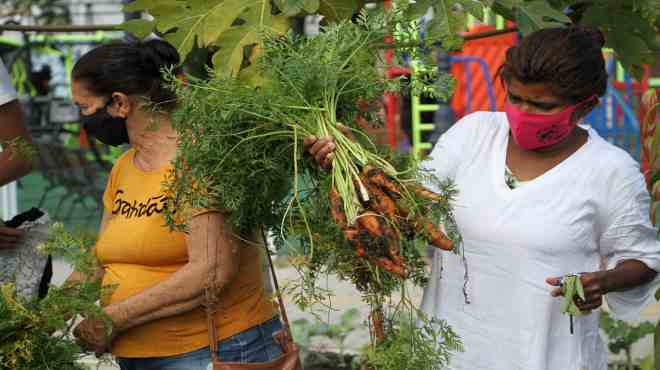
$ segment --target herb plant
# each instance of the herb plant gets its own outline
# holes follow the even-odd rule
[[[377,124],[378,120],[370,108],[386,91],[401,87],[383,78],[378,68],[384,36],[397,24],[399,32],[418,32],[417,22],[406,20],[404,5],[389,14],[361,15],[356,23],[345,21],[326,28],[312,39],[290,33],[283,36],[271,33],[264,36],[262,55],[257,64],[263,82],[257,88],[236,78],[220,74],[209,80],[191,78],[184,82],[169,78],[182,103],[172,117],[180,142],[172,176],[165,185],[172,198],[166,217],[172,227],[182,227],[194,208],[223,209],[236,232],[246,235],[261,227],[270,230],[279,249],[286,245],[301,276],[289,289],[290,296],[304,309],[313,309],[317,304],[328,305],[327,294],[316,282],[326,274],[334,274],[353,283],[372,308],[371,323],[374,343],[384,343],[389,338],[411,339],[409,349],[417,353],[429,369],[447,363],[426,349],[437,347],[432,341],[445,336],[454,338],[455,334],[445,325],[426,325],[427,336],[405,329],[389,315],[418,316],[411,304],[405,304],[405,281],[422,286],[426,283],[423,258],[428,243],[460,253],[460,236],[456,231],[449,202],[454,195],[453,185],[422,170],[413,158],[376,146],[356,123],[361,116]],[[305,156],[302,143],[307,136],[332,137],[336,144],[332,169],[327,173]],[[417,79],[418,85],[403,86],[404,92],[421,88],[435,96],[451,92],[430,89],[432,80]],[[397,369],[394,364],[383,363],[378,369]],[[448,236],[434,223],[443,220]],[[431,184],[436,192],[427,191],[420,184]],[[443,356],[457,346],[448,346]],[[401,293],[399,301],[393,295]]]
[[[69,319],[78,315],[94,315],[100,317],[105,317],[96,303],[101,292],[101,282],[88,282],[69,284],[59,287],[51,286],[47,296],[41,300],[26,301],[16,296],[11,284],[0,286],[0,369],[25,370],[43,369],[48,370],[87,370],[84,366],[77,363],[84,351],[77,345],[71,334],[74,323]],[[90,241],[86,236],[69,234],[61,224],[56,223],[51,228],[51,239],[43,245],[43,252],[64,258],[80,272],[89,273],[95,268],[95,258],[88,248]]]

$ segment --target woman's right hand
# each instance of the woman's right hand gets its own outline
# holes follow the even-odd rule
[[[311,155],[320,167],[327,170],[331,168],[334,154],[335,146],[334,140],[330,137],[323,137],[319,138],[315,136],[309,136],[304,139],[304,145],[305,151]]]

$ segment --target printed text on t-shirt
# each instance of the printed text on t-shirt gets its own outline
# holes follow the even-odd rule
[[[161,195],[150,197],[145,203],[134,200],[132,202],[122,199],[121,195],[125,193],[122,189],[118,189],[115,194],[114,207],[112,211],[113,216],[119,214],[127,218],[133,218],[150,217],[155,214],[161,214],[165,209],[168,198],[161,194]]]

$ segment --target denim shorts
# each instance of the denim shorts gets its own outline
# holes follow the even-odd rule
[[[270,320],[223,340],[218,343],[220,361],[225,362],[257,363],[271,361],[282,354],[282,349],[279,343],[273,338],[273,334],[282,329],[282,327],[278,316]],[[122,370],[204,370],[211,369],[211,357],[209,348],[205,347],[195,351],[174,356],[145,358],[126,358],[118,357],[117,362]]]

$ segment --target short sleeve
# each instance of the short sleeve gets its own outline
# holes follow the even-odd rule
[[[466,158],[466,149],[470,147],[469,144],[473,142],[479,121],[485,118],[481,115],[486,112],[478,112],[465,116],[456,123],[440,137],[427,159],[422,162],[421,169],[428,171],[442,180],[447,179],[454,180],[458,169]],[[433,190],[437,190],[433,184],[425,184]]]
[[[649,215],[650,199],[642,174],[636,170],[622,181],[612,181],[621,185],[613,185],[609,192],[612,196],[610,210],[602,221],[604,228],[600,238],[600,251],[607,264],[607,269],[612,269],[618,264],[626,260],[636,260],[640,261],[653,270],[660,271],[660,243],[657,239],[657,232],[651,223]],[[626,291],[608,293],[606,297],[608,305],[612,314],[619,319],[635,319],[641,311],[653,298],[655,290],[660,282],[660,274],[654,281]]]
[[[0,61],[0,106],[5,104],[17,98],[17,94],[13,86],[12,87],[12,82],[10,77],[2,61]]]

